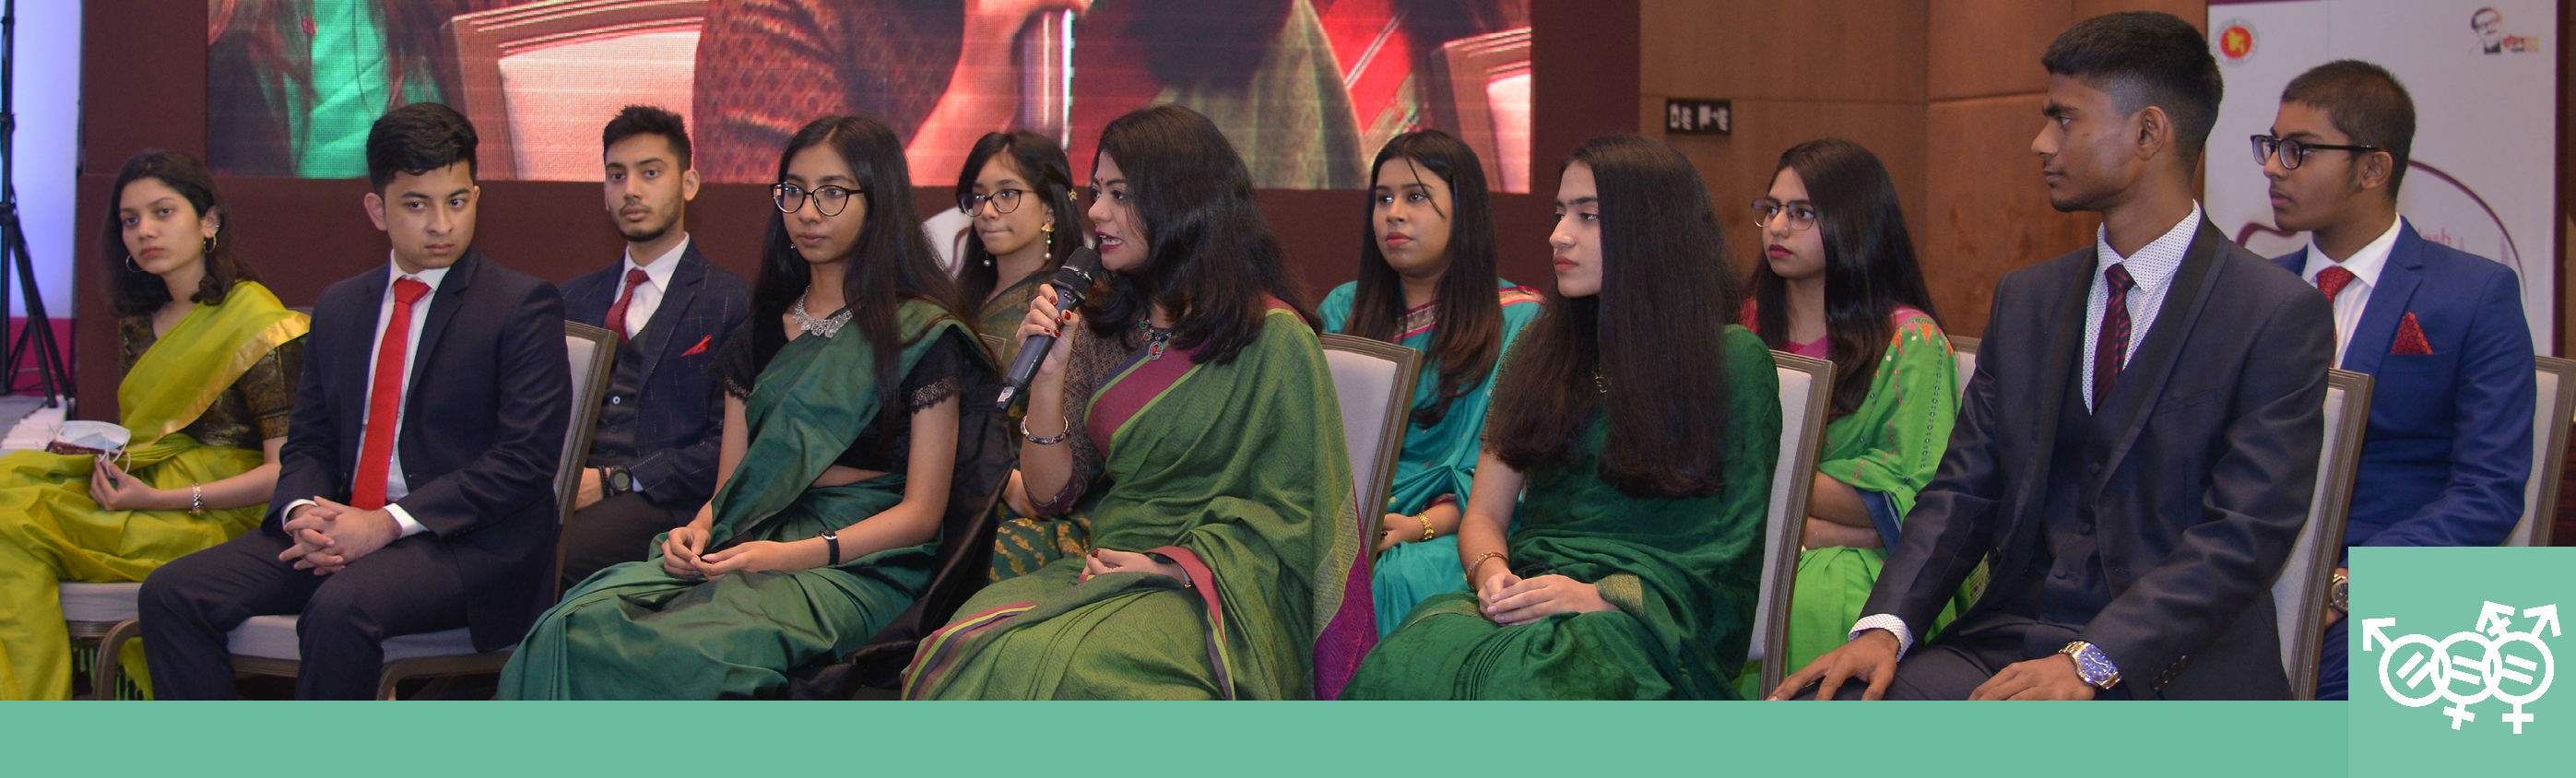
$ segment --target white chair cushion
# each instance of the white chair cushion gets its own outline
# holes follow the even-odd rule
[[[299,642],[296,630],[298,617],[283,615],[253,616],[227,635],[228,651],[231,655],[283,660],[300,660]],[[437,632],[393,637],[385,641],[383,661],[388,662],[414,658],[476,654],[469,629],[458,628]]]
[[[113,623],[136,619],[140,582],[99,583],[60,582],[60,599],[64,619],[69,622]]]
[[[1386,417],[1398,377],[1396,363],[1366,354],[1328,349],[1325,354],[1335,384],[1348,455],[1351,459],[1356,489],[1365,489],[1376,480],[1376,459],[1385,435]],[[1375,495],[1382,501],[1385,495]]]

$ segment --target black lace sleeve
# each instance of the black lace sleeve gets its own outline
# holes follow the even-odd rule
[[[916,412],[962,393],[966,385],[966,372],[972,364],[972,359],[965,349],[973,348],[962,341],[969,336],[951,331],[930,347],[901,383],[906,411]]]
[[[739,400],[748,400],[752,392],[760,367],[755,356],[754,333],[756,321],[746,321],[724,343],[711,358],[708,368],[711,377],[724,394]]]

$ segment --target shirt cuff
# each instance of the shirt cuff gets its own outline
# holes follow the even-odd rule
[[[1914,641],[1913,637],[1902,619],[1891,614],[1882,613],[1867,616],[1859,620],[1849,632],[1847,639],[1856,639],[1865,632],[1873,629],[1884,630],[1892,634],[1899,642],[1898,660],[1902,660],[1909,651]]]
[[[388,504],[384,509],[400,527],[401,531],[400,537],[407,537],[429,531],[427,527],[416,520],[398,505]]]
[[[291,519],[296,509],[304,506],[317,504],[313,499],[300,499],[289,502],[278,514],[281,528],[285,522]]]

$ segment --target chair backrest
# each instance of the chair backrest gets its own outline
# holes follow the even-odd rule
[[[689,118],[693,102],[696,50],[705,12],[706,0],[583,0],[579,2],[533,3],[461,15],[450,21],[447,43],[452,46],[463,112],[481,129],[483,177],[496,179],[597,180],[599,176],[599,125],[626,103],[655,104]]]
[[[1429,58],[1428,92],[1433,125],[1452,131],[1477,152],[1488,181],[1501,191],[1529,192],[1529,148],[1532,29],[1524,27],[1455,40],[1441,46],[1436,55]]]
[[[2294,699],[2314,699],[2318,679],[2324,612],[2323,593],[2341,556],[2348,512],[2368,420],[2374,380],[2368,375],[2338,369],[2329,371],[2320,462],[2307,520],[2272,588],[2284,670],[2290,682]]]
[[[602,402],[609,387],[618,343],[608,329],[567,320],[564,325],[571,381],[569,424],[555,482],[560,507],[559,522],[573,513],[582,469],[591,444]],[[563,551],[559,543],[556,569],[560,570]]]
[[[1970,380],[1974,373],[1976,364],[1976,356],[1981,344],[1981,339],[1956,335],[1948,335],[1948,339],[1953,349],[1957,368],[1957,389],[1963,401]]]
[[[1791,595],[1815,469],[1819,458],[1834,365],[1828,361],[1774,351],[1782,409],[1781,442],[1767,510],[1763,570],[1747,659],[1761,662],[1760,690],[1776,689],[1787,669],[1783,666]]]
[[[1396,462],[1407,427],[1421,359],[1420,351],[1404,346],[1338,333],[1321,333],[1319,337],[1332,375],[1354,481],[1354,500],[1364,543],[1373,549],[1384,516]]]
[[[2570,430],[2571,416],[2576,416],[2576,361],[2536,355],[2536,397],[2533,433],[2534,454],[2531,473],[2525,488],[2525,510],[2522,518],[2503,545],[2509,546],[2551,546]]]

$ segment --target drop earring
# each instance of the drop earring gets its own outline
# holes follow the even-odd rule
[[[140,273],[145,272],[137,263],[133,256],[130,253],[125,259],[125,263],[128,269],[132,272]]]
[[[1042,264],[1052,262],[1052,235],[1055,227],[1051,221],[1042,224],[1043,241],[1045,247],[1043,251]]]

